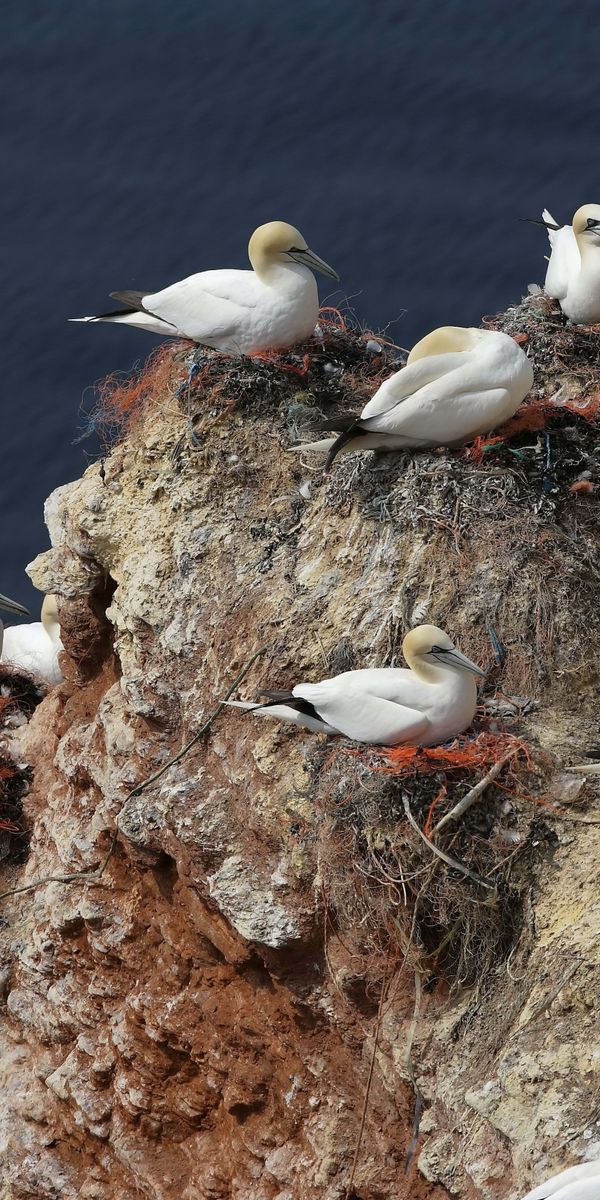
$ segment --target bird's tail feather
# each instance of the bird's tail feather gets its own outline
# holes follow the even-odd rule
[[[309,450],[326,451],[327,457],[323,468],[327,472],[340,452],[369,448],[371,439],[368,434],[364,436],[364,427],[359,418],[352,417],[338,417],[319,424],[319,430],[332,428],[340,431],[336,438],[329,438],[288,448],[294,452]]]
[[[318,440],[320,441],[299,444],[288,447],[288,452],[293,453],[297,453],[307,451],[328,451],[333,447],[338,439],[334,437]]]

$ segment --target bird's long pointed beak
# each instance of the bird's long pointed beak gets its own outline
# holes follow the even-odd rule
[[[477,664],[471,660],[458,649],[454,649],[449,653],[449,658],[471,672],[471,673],[484,678],[487,673]]]
[[[340,278],[336,271],[317,255],[309,248],[305,250],[293,250],[289,252],[289,257],[294,261],[302,265],[306,266],[313,271],[317,271],[339,282]]]
[[[557,224],[553,222],[548,222],[540,218],[518,218],[519,221],[527,223],[531,223],[545,227],[546,229],[550,229],[557,232],[561,227]]]
[[[486,673],[483,669],[471,660],[459,650],[456,648],[449,650],[445,650],[439,655],[435,654],[432,656],[443,665],[451,663],[483,678],[485,677]]]
[[[0,609],[10,613],[14,613],[28,617],[31,615],[28,609],[16,602],[1,594],[0,595]]]

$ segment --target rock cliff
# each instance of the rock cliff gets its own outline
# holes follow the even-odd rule
[[[315,1200],[516,1196],[551,1169],[600,1154],[597,1005],[600,970],[598,903],[599,821],[593,789],[561,770],[597,741],[599,509],[600,455],[592,419],[599,406],[600,334],[567,331],[544,298],[531,298],[494,321],[520,337],[534,364],[537,382],[526,420],[506,439],[472,451],[342,458],[327,477],[315,459],[285,455],[285,446],[316,409],[355,408],[391,368],[391,350],[332,324],[301,353],[281,359],[231,361],[210,354],[190,368],[183,350],[168,346],[127,394],[127,429],[101,462],[51,496],[45,510],[52,546],[29,567],[35,586],[60,596],[65,682],[46,696],[27,723],[5,733],[12,752],[32,773],[24,810],[31,840],[28,861],[4,864],[2,942],[3,1195],[65,1200]],[[460,860],[489,871],[489,891],[431,857],[405,822],[404,800],[424,824],[419,772],[388,775],[386,758],[225,709],[201,732],[238,675],[259,649],[240,687],[243,695],[355,666],[399,664],[402,633],[424,616],[450,632],[465,653],[493,666],[486,720],[494,729],[500,715],[528,748],[527,776],[506,775],[474,806],[471,824],[442,843]],[[485,771],[431,776],[432,797],[444,785],[452,802]],[[103,401],[102,417],[124,419],[122,394]]]

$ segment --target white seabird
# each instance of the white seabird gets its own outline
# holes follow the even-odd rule
[[[544,1200],[548,1197],[554,1197],[554,1200],[600,1200],[600,1160],[579,1163],[550,1178],[527,1193],[522,1200]]]
[[[560,302],[561,309],[571,322],[582,324],[595,324],[600,322],[600,205],[588,204],[579,208],[573,218],[572,225],[560,227],[546,209],[543,213],[542,222],[547,228],[551,247],[551,252],[544,285],[545,292]]]
[[[386,668],[349,671],[314,684],[298,683],[291,691],[263,692],[269,698],[266,704],[228,701],[230,705],[264,716],[290,721],[309,729],[326,734],[338,734],[366,743],[388,745],[407,743],[417,745],[437,745],[467,728],[473,720],[477,701],[477,690],[474,675],[485,675],[482,670],[456,648],[446,633],[433,625],[422,625],[411,630],[404,639],[402,649],[408,668]]]
[[[17,625],[4,629],[3,643],[1,649],[1,661],[13,667],[42,678],[51,686],[60,682],[64,679],[58,663],[58,654],[63,649],[60,633],[57,602],[55,595],[47,595],[44,599],[41,610],[41,621]],[[13,610],[29,615],[26,609],[16,605]]]
[[[206,271],[195,274],[156,293],[127,290],[111,293],[111,297],[127,305],[125,309],[97,316],[71,319],[86,322],[108,322],[133,326],[169,337],[181,337],[232,355],[249,354],[269,349],[282,349],[304,341],[313,334],[318,319],[319,303],[314,270],[339,281],[337,273],[311,250],[299,231],[285,222],[275,221],[261,226],[252,234],[247,250],[253,271],[227,269]]]
[[[502,332],[460,327],[440,327],[421,339],[410,352],[406,366],[384,381],[359,416],[335,418],[319,425],[320,429],[342,430],[338,437],[291,447],[294,452],[309,450],[328,451],[326,470],[340,451],[375,449],[393,450],[460,445],[501,425],[514,414],[533,384],[533,371],[527,356],[513,338]]]

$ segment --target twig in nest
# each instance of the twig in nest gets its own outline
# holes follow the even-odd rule
[[[254,663],[267,650],[264,645],[252,655],[231,685],[226,694],[207,719],[201,728],[179,752],[158,770],[131,790],[123,802],[116,818],[116,827],[113,832],[109,848],[99,867],[94,871],[83,871],[70,874],[52,875],[38,879],[28,884],[0,893],[0,900],[10,896],[29,891],[48,883],[95,883],[99,882],[114,851],[119,831],[118,821],[129,801],[142,793],[168,770],[182,759],[189,751],[208,731],[225,706],[227,700],[236,690]]]
[[[462,816],[483,793],[494,779],[498,776],[504,765],[518,753],[518,748],[512,748],[496,763],[492,767],[488,773],[446,814],[437,823],[431,831],[435,834],[449,822]]]
[[[493,885],[486,881],[480,876],[473,872],[463,863],[447,854],[432,843],[419,827],[412,814],[407,797],[403,797],[403,804],[404,810],[410,825],[431,851],[435,855],[453,869],[457,870],[464,875],[486,889],[493,890]]]

